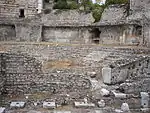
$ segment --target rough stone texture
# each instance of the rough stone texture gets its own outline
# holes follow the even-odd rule
[[[41,63],[33,57],[29,56],[30,55],[20,53],[20,55],[17,50],[16,53],[1,53],[1,59],[5,59],[3,61],[6,67],[2,66],[1,69],[4,68],[4,72],[5,72],[3,76],[5,76],[6,80],[4,84],[5,85],[4,87],[7,92],[8,93],[12,95],[18,95],[34,93],[41,92],[45,91],[54,94],[58,94],[66,96],[66,92],[70,96],[71,100],[76,94],[75,98],[79,98],[84,95],[85,96],[90,87],[90,83],[86,76],[83,76],[82,73],[78,72],[78,69],[59,69],[61,70],[54,69],[50,67],[48,70],[43,72]],[[57,101],[59,103],[63,102],[64,97],[62,96],[58,96]],[[53,49],[56,49],[52,47],[53,53],[54,52],[55,52]],[[41,61],[44,61],[45,57],[44,59]],[[20,52],[24,52],[22,51],[20,51]],[[59,56],[56,57],[59,58]]]
[[[91,25],[94,21],[94,19],[91,13],[85,14],[87,13],[82,13],[75,10],[65,11],[57,10],[55,10],[49,14],[45,15],[42,15],[42,21],[45,27],[46,26],[87,26]]]
[[[87,28],[82,28],[84,29],[79,28],[65,27],[55,27],[57,28],[51,27],[43,27],[43,41],[54,42],[69,43],[88,43],[90,42],[90,38],[91,34],[88,30]]]
[[[15,26],[13,25],[0,25],[0,41],[6,41],[15,40],[16,36]]]
[[[99,23],[97,24],[102,25],[115,25],[122,24],[126,23],[127,10],[127,6],[123,5],[112,5],[110,6],[104,10],[103,15],[102,13],[102,17]]]
[[[78,101],[86,97],[90,100],[87,101],[94,103],[97,107],[97,102],[102,99],[106,102],[106,106],[114,106],[114,104],[119,107],[125,101],[129,104],[130,108],[140,108],[140,98],[135,97],[131,95],[138,95],[142,91],[150,91],[149,87],[150,83],[148,78],[149,74],[149,67],[150,67],[148,55],[149,51],[148,49],[138,49],[116,48],[108,48],[92,45],[82,45],[74,44],[76,45],[62,44],[51,44],[49,43],[41,45],[42,44],[33,44],[33,45],[22,43],[22,45],[7,45],[3,45],[4,49],[6,47],[8,48],[7,52],[3,52],[6,59],[2,61],[6,63],[6,67],[4,68],[6,77],[5,87],[10,95],[17,95],[20,97],[19,95],[31,94],[48,92],[49,94],[44,97],[45,101],[54,101],[58,104],[71,103],[72,105],[74,101]],[[127,95],[125,99],[119,98],[112,95],[112,97],[102,97],[99,92],[96,97],[95,90],[98,91],[104,87],[112,89],[117,89],[128,94],[124,94]],[[111,84],[115,84],[109,86],[102,84],[102,67],[108,67],[112,68],[112,73],[113,79],[111,80]],[[99,79],[96,84],[100,87],[93,89],[93,81]],[[94,72],[96,75],[95,79],[90,78],[90,72]],[[31,100],[31,101],[35,100],[36,103],[37,101],[36,97]],[[29,105],[32,103],[27,103],[27,109]],[[121,85],[120,82],[125,82]],[[126,68],[128,73],[126,75]],[[43,99],[38,99],[41,100],[43,103]],[[120,94],[118,91],[116,94]],[[29,100],[31,98],[29,95]],[[33,108],[36,107],[32,105]]]
[[[19,41],[34,41],[34,42],[38,41],[39,38],[41,38],[41,32],[42,28],[40,26],[34,25],[24,25],[16,24],[16,39]]]
[[[105,27],[100,27],[101,34],[100,35],[100,43],[107,44],[120,44],[121,42],[121,37],[123,37],[124,26],[103,26]]]
[[[0,16],[5,17],[11,17],[9,18],[15,17],[19,18],[19,11],[20,9],[24,9],[25,11],[25,17],[35,16],[33,15],[37,14],[37,9],[36,11],[37,5],[37,0],[27,0],[29,1],[23,0],[1,0],[0,3],[0,9],[1,13],[0,11]]]

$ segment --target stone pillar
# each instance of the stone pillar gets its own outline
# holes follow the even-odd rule
[[[38,0],[38,7],[37,5],[38,14],[42,12],[43,6],[43,0]]]
[[[112,73],[112,69],[108,67],[104,67],[103,69],[102,67],[102,72],[103,82],[106,84],[111,84]]]

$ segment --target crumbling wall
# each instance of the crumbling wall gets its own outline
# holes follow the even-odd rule
[[[83,94],[79,93],[83,90],[89,89],[90,87],[90,81],[81,75],[70,73],[69,70],[62,71],[61,73],[56,70],[52,69],[52,70],[51,74],[45,71],[44,73],[42,69],[42,65],[39,61],[32,57],[27,55],[28,54],[16,53],[0,53],[1,57],[0,62],[3,62],[3,65],[5,64],[5,66],[0,66],[2,70],[2,67],[5,73],[3,73],[1,72],[0,76],[1,74],[0,80],[4,78],[6,79],[4,85],[5,92],[6,90],[8,94],[17,95],[22,94],[35,93],[45,91],[45,92],[54,93],[62,94],[63,92],[66,93],[66,92],[69,93],[74,92],[75,89],[77,91],[77,95]],[[2,78],[2,73],[3,75],[3,77]],[[78,98],[81,96],[77,97]]]
[[[15,40],[16,39],[16,35],[15,26],[13,25],[7,25],[1,24],[0,27],[0,41],[6,41]]]
[[[37,5],[37,0],[27,0],[29,1],[25,0],[1,0],[0,3],[0,9],[1,13],[0,11],[0,16],[4,17],[8,17],[12,18],[10,17],[15,17],[19,18],[20,10],[20,9],[24,9],[25,17],[35,16],[33,15],[37,14],[37,9],[36,11]]]
[[[130,0],[130,7],[133,12],[145,10],[143,9],[149,9],[150,4],[149,1],[150,0]]]
[[[104,83],[109,84],[117,84],[124,83],[120,85],[120,89],[124,91],[122,92],[129,93],[138,94],[140,92],[149,92],[150,90],[148,86],[149,86],[149,77],[150,63],[150,59],[149,57],[141,56],[142,57],[137,59],[136,56],[133,60],[126,62],[128,61],[118,61],[113,64],[110,64],[110,65],[109,69],[107,66],[106,68],[104,67],[102,72],[103,72]],[[146,81],[148,82],[145,82]]]

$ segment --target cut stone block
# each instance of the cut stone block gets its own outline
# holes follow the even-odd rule
[[[112,91],[115,97],[117,98],[121,98],[124,99],[122,98],[127,98],[127,94],[121,93],[117,93],[113,91]]]
[[[17,102],[11,102],[10,107],[13,108],[24,108],[25,106],[25,102],[19,101]]]
[[[48,108],[52,109],[56,108],[56,103],[54,102],[43,102],[43,108]]]
[[[144,108],[148,108],[149,106],[149,94],[146,92],[142,92],[140,93],[141,95],[141,106]]]
[[[91,103],[79,102],[74,102],[76,108],[77,107],[85,107],[83,108],[95,107],[95,104]]]
[[[127,103],[123,103],[121,106],[121,110],[125,112],[129,112],[130,111],[129,106]]]
[[[5,113],[5,108],[4,107],[0,107],[0,113]]]
[[[100,94],[103,96],[108,96],[110,93],[111,92],[103,88],[100,90]]]
[[[103,67],[105,68],[102,68],[102,72],[103,82],[106,84],[111,84],[111,70],[112,72],[111,68],[107,67]]]

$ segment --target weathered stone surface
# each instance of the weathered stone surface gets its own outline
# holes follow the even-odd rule
[[[145,92],[141,92],[140,95],[141,93],[141,106],[144,108],[148,108],[149,106],[149,94]]]
[[[19,101],[15,102],[11,102],[10,107],[13,108],[24,108],[25,106],[25,102]]]
[[[83,107],[84,108],[95,107],[95,104],[91,103],[79,102],[75,102],[74,101],[75,107],[79,107],[79,108]]]
[[[125,112],[129,112],[130,111],[129,106],[127,103],[122,103],[121,108],[122,111]]]
[[[108,67],[104,67],[102,70],[103,82],[107,84],[111,84],[112,83],[111,79],[112,81],[112,70],[111,72],[112,69]]]
[[[5,113],[6,108],[2,107],[0,107],[0,113]]]
[[[56,103],[54,102],[45,102],[44,100],[43,104],[43,108],[49,108],[53,109],[56,108]]]

